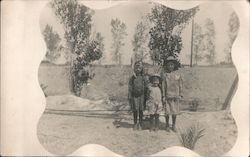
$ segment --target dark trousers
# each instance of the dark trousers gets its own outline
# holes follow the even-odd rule
[[[137,111],[133,111],[134,124],[137,124],[138,120],[139,117],[139,123],[142,124],[143,116],[143,111],[141,110]]]

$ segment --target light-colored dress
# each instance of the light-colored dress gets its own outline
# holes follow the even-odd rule
[[[175,72],[167,73],[163,73],[163,81],[162,85],[163,89],[163,95],[166,102],[166,105],[164,106],[165,114],[168,115],[175,115],[180,113],[180,104],[179,102],[182,95],[183,85],[182,78],[180,74],[178,72],[174,71]]]
[[[146,103],[147,111],[148,114],[160,114],[160,112],[162,108],[162,100],[161,91],[159,87],[155,87],[151,85],[148,88],[149,92],[148,99]]]

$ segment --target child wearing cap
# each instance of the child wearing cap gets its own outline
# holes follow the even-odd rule
[[[157,131],[159,128],[159,115],[160,109],[162,106],[162,95],[160,87],[161,79],[162,78],[158,75],[156,74],[149,77],[149,79],[150,83],[148,89],[148,98],[146,104],[148,112],[150,116],[150,131]]]
[[[165,112],[166,126],[166,131],[170,132],[169,121],[169,116],[172,116],[172,128],[171,126],[172,131],[176,132],[176,126],[175,128],[177,116],[180,112],[179,105],[180,105],[179,101],[183,96],[182,92],[183,88],[183,84],[181,75],[177,72],[179,65],[176,59],[170,58],[164,62],[164,66],[163,69],[164,69],[162,78],[163,78],[162,84],[163,96],[163,103]]]
[[[130,77],[129,81],[128,90],[128,98],[131,110],[133,111],[134,126],[134,130],[141,130],[142,128],[143,113],[145,106],[145,101],[146,85],[146,81],[143,73],[143,69],[142,62],[139,61],[135,63],[134,68],[134,75]],[[139,124],[138,121],[138,116],[139,118]]]

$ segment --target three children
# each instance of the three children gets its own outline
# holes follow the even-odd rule
[[[166,131],[170,132],[169,116],[172,116],[172,128],[171,126],[172,131],[176,132],[176,120],[177,116],[180,112],[179,105],[179,100],[183,97],[182,90],[182,76],[175,71],[178,70],[178,63],[175,59],[170,57],[164,62],[163,71],[161,76],[155,74],[149,77],[149,82],[148,84],[145,75],[144,77],[142,62],[136,62],[134,66],[134,75],[130,78],[129,83],[129,101],[132,111],[133,109],[134,125],[134,130],[141,130],[143,114],[143,112],[145,109],[148,111],[150,118],[150,131],[157,131],[159,128],[159,115],[162,107],[164,112],[166,123]],[[139,123],[137,123],[137,117],[139,113]]]

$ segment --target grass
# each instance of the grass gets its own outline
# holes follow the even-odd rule
[[[195,98],[199,98],[198,104],[194,102],[193,104],[188,104],[188,102],[182,105],[181,104],[181,109],[186,109],[194,111],[201,111],[199,110],[208,111],[214,111],[220,109],[223,102],[226,96],[236,74],[236,68],[212,67],[194,67],[192,68],[181,68],[179,72],[183,75],[184,86],[183,91],[184,98],[189,99]],[[112,100],[118,101],[123,103],[127,103],[128,81],[133,72],[130,66],[101,65],[96,65],[91,67],[93,73],[95,73],[95,77],[90,81],[91,85],[96,89],[87,92],[88,97],[84,98],[92,98],[96,95],[104,95],[108,97]],[[39,70],[39,74],[38,78],[40,83],[48,86],[45,91],[48,96],[59,95],[71,94],[69,82],[69,66],[61,66],[45,64],[41,64]],[[156,67],[149,67],[148,71],[154,71]],[[212,104],[216,104],[216,98],[219,98],[220,102],[216,105],[210,105]]]
[[[179,137],[178,135],[179,139],[180,143],[181,141],[182,146],[192,150],[194,150],[195,146],[199,139],[205,135],[204,133],[205,129],[205,128],[202,127],[198,124],[200,123],[193,123],[192,125],[185,129],[181,130],[180,129]]]

